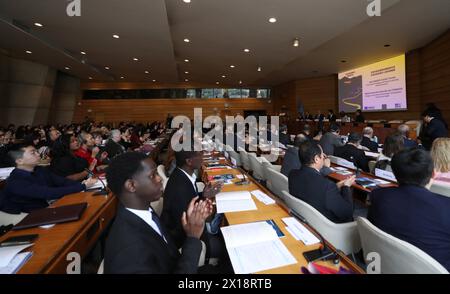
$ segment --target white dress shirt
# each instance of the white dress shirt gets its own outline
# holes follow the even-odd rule
[[[164,240],[167,244],[167,240],[166,239],[159,229],[157,225],[153,220],[152,217],[152,213],[154,213],[150,207],[148,210],[139,210],[127,208],[126,209],[133,213],[140,218],[149,225],[150,225],[152,229],[158,233]]]

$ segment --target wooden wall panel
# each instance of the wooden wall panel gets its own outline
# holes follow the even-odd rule
[[[336,113],[337,109],[337,100],[336,98],[338,94],[337,79],[337,75],[332,75],[328,76],[315,78],[304,79],[296,81],[296,93],[297,99],[303,103],[304,110],[309,112],[314,115],[316,115],[320,109],[322,114],[327,114],[328,109],[333,109]]]
[[[243,115],[245,110],[265,110],[268,114],[272,114],[273,106],[269,99],[245,98],[247,99],[150,99],[146,100],[142,99],[118,100],[81,100],[76,107],[73,122],[82,122],[86,116],[96,120],[108,122],[131,121],[144,122],[158,120],[165,120],[169,112],[173,115],[185,115],[191,118],[194,118],[194,108],[202,108],[203,118],[209,115],[219,115],[223,117],[226,115],[235,115],[239,114]]]
[[[421,50],[421,59],[422,73],[421,77],[422,93],[422,108],[428,103],[434,103],[442,110],[444,118],[450,123],[450,30],[445,34]]]

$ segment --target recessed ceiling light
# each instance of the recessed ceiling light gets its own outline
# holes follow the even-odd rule
[[[230,65],[230,68],[235,68],[235,66],[234,65]]]
[[[216,82],[217,86],[219,83],[217,80]]]
[[[28,50],[24,51],[28,54],[32,54],[32,51]]]
[[[154,79],[151,81],[156,82],[156,80]]]
[[[124,76],[121,76],[120,79],[124,79]]]
[[[257,71],[259,72],[263,71],[262,70],[261,66],[258,66]]]
[[[33,24],[38,27],[42,27],[44,26],[40,23],[37,22]]]
[[[186,37],[183,41],[187,43],[189,43],[191,41],[187,38]]]
[[[220,77],[225,78],[226,78],[226,75],[223,75]]]
[[[185,78],[185,82],[188,82],[190,80],[186,79]]]
[[[83,51],[79,52],[83,55],[86,55],[86,52]]]
[[[240,79],[239,84],[242,84],[242,81]]]
[[[189,62],[189,59],[185,59],[184,62]]]
[[[149,74],[149,71],[147,70],[146,69],[145,74]]]
[[[114,34],[113,37],[113,38],[118,39],[120,38],[119,35]]]
[[[297,37],[295,40],[294,38],[293,45],[295,47],[299,47],[299,40]]]
[[[189,74],[189,72],[187,71],[183,72],[186,74]]]
[[[183,0],[184,3],[190,3],[192,1],[190,0]]]
[[[70,70],[70,67],[66,66],[65,68],[66,70]]]
[[[272,18],[269,18],[269,22],[272,23],[274,23],[278,20],[274,17],[270,17]]]
[[[89,81],[90,80],[94,79],[92,77],[88,77]]]
[[[139,59],[135,57],[133,59],[134,61],[138,61]]]
[[[244,52],[249,53],[250,51],[250,49],[244,49]]]
[[[111,69],[107,66],[103,67],[107,70]]]

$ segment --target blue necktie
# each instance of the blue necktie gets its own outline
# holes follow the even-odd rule
[[[156,224],[163,238],[165,239],[165,233],[162,226],[161,222],[158,216],[154,210],[152,210],[152,219]]]

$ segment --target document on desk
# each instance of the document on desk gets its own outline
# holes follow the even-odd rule
[[[284,266],[297,263],[297,261],[280,240],[276,232],[271,225],[264,221],[245,224],[234,225],[221,228],[227,249],[235,274],[247,274]]]
[[[266,194],[260,190],[253,190],[255,191],[251,191],[251,195],[252,193],[258,200],[262,202],[266,205],[276,204],[275,200],[274,200]]]
[[[373,152],[367,151],[365,151],[365,155],[369,157],[378,158],[380,155],[381,154]]]
[[[23,245],[11,246],[4,247],[0,247],[0,267],[4,267],[8,266],[13,259],[18,253],[27,248],[33,245],[34,244],[27,244]]]
[[[0,268],[0,275],[5,274],[15,274],[29,259],[32,255],[34,253],[30,252],[24,252],[16,255],[7,266],[1,267]]]
[[[9,167],[5,168],[0,168],[0,179],[4,179],[8,178],[12,171],[13,171],[15,167]]]
[[[313,245],[321,242],[320,241],[320,240],[304,226],[296,219],[293,217],[285,217],[287,218],[282,218],[282,220],[287,226],[286,228],[291,235],[297,240],[299,240],[303,242],[306,246]]]
[[[88,189],[100,189],[104,187],[101,181],[100,180],[96,180],[98,181]],[[103,182],[106,187],[107,185],[107,181],[106,179],[102,179]]]
[[[234,192],[222,192],[216,195],[216,201],[217,213],[221,213],[242,211],[257,210],[256,205],[251,196],[250,192],[246,191],[238,191]]]

